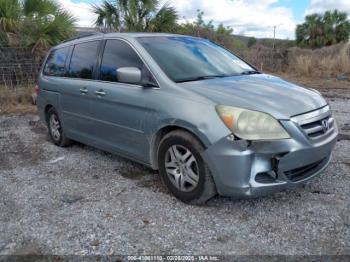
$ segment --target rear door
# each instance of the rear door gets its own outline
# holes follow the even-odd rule
[[[95,73],[96,63],[101,41],[94,41],[79,43],[75,44],[72,48],[70,63],[68,64],[66,76],[62,81],[61,94],[61,101],[60,101],[63,117],[64,126],[66,131],[69,136],[78,140],[84,140],[81,142],[88,142],[87,139],[91,138],[91,123],[92,125],[91,116],[91,99],[94,97],[92,93],[94,82],[93,78]]]
[[[146,106],[144,97],[156,90],[149,89],[145,89],[141,86],[122,83],[118,82],[116,70],[122,67],[137,67],[143,72],[143,76],[150,76],[150,73],[139,56],[129,44],[123,40],[113,39],[105,41],[104,50],[102,54],[99,75],[99,81],[93,88],[92,92],[94,96],[92,99],[92,111],[94,122],[94,133],[105,148],[118,152],[145,162],[149,161],[148,156],[149,142],[144,132],[144,126],[147,116],[150,113]]]

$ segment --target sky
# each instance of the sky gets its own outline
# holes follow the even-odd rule
[[[273,37],[273,29],[276,25],[276,37],[284,39],[294,39],[295,28],[297,24],[303,22],[305,15],[316,12],[321,13],[327,10],[337,9],[348,13],[350,19],[350,0],[160,0],[161,4],[166,2],[175,7],[179,15],[180,21],[191,21],[195,20],[198,8],[204,12],[204,19],[208,21],[213,20],[215,24],[222,22],[226,25],[230,26],[234,29],[234,33],[247,36],[253,36],[261,38]],[[88,27],[92,26],[96,18],[91,11],[91,3],[98,4],[103,0],[58,0],[62,6],[71,12],[78,19],[77,26]]]

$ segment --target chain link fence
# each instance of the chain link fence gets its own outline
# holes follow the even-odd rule
[[[22,86],[31,86],[35,84],[39,70],[43,57],[39,55],[35,55],[29,50],[25,48],[21,47],[2,47],[0,50],[0,85],[5,87],[11,89]]]

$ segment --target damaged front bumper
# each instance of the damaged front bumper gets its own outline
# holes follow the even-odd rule
[[[318,115],[316,120],[312,118],[312,121],[322,121],[326,119],[333,122],[331,128],[321,136],[308,134],[303,127],[308,128],[312,127],[316,131],[316,125],[306,124],[300,125],[291,119],[287,121],[280,121],[289,133],[291,137],[290,139],[266,141],[258,141],[232,140],[233,136],[224,137],[206,150],[203,155],[211,171],[219,193],[220,195],[237,197],[239,198],[264,196],[279,191],[297,186],[306,182],[321,173],[328,165],[331,159],[331,154],[336,142],[338,131],[334,120],[329,114]]]

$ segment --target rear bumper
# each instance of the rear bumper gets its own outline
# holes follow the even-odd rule
[[[304,183],[320,174],[330,163],[332,151],[336,142],[338,133],[337,128],[321,142],[316,143],[308,139],[292,121],[285,121],[284,125],[291,135],[291,139],[268,141],[253,142],[249,143],[244,140],[231,140],[226,137],[222,139],[207,149],[203,155],[213,176],[219,195],[230,196],[239,198],[256,197],[262,196],[286,189],[295,187]]]

